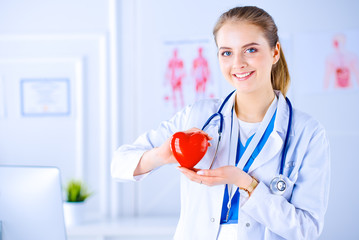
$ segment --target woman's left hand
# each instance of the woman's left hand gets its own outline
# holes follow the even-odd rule
[[[250,185],[252,181],[252,177],[248,174],[242,170],[234,166],[226,166],[215,169],[210,169],[206,170],[198,169],[192,170],[182,167],[177,168],[187,177],[191,180],[198,183],[208,185],[206,186],[211,186],[223,184],[233,184],[241,188],[246,188]]]

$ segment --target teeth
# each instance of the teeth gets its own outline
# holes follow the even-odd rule
[[[249,71],[248,73],[240,74],[235,74],[236,77],[241,78],[245,77],[251,74],[250,73]]]

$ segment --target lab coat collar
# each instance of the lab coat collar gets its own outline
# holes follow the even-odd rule
[[[289,107],[287,103],[285,98],[281,92],[277,90],[275,90],[275,94],[276,94],[278,98],[277,113],[277,114],[274,126],[274,130],[280,133],[284,136],[286,135],[288,125],[289,117]]]
[[[274,130],[281,133],[286,133],[287,125],[283,123],[288,122],[289,116],[289,108],[283,95],[279,90],[274,90],[274,91],[278,98],[278,103],[276,120],[275,121]],[[232,94],[232,95],[228,100],[222,110],[222,113],[224,117],[231,117],[231,113],[233,106],[235,102],[236,96],[236,92]]]
[[[228,100],[224,107],[223,106],[222,113],[225,118],[227,117],[231,117],[232,116],[231,113],[233,106],[235,102],[236,96],[237,93],[235,91]]]
[[[262,150],[253,163],[248,172],[249,173],[253,172],[256,169],[271,160],[277,155],[280,162],[281,153],[279,152],[282,150],[287,130],[289,118],[289,108],[287,104],[286,100],[280,91],[275,90],[275,94],[278,96],[277,112],[273,131],[269,137],[265,145]]]

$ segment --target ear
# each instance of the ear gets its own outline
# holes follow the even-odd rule
[[[273,65],[277,63],[280,58],[280,49],[281,47],[279,42],[277,42],[273,50]]]

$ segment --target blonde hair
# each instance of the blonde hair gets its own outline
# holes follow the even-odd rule
[[[278,30],[276,25],[273,19],[267,12],[260,8],[253,6],[247,6],[243,7],[239,7],[233,8],[226,12],[221,15],[214,27],[213,34],[217,45],[217,34],[220,29],[225,23],[230,22],[236,22],[243,21],[255,25],[259,27],[263,30],[264,35],[269,44],[270,48],[275,48],[277,43],[279,42],[278,33],[277,35]],[[271,80],[273,89],[281,91],[284,96],[285,96],[289,87],[290,77],[287,64],[283,52],[282,47],[280,47],[280,57],[276,64],[273,65],[271,72]]]

